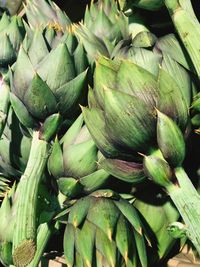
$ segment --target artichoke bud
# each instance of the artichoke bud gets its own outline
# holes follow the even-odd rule
[[[185,143],[183,135],[180,129],[174,121],[166,115],[162,113],[159,111],[157,111],[158,116],[157,119],[157,141],[159,148],[161,151],[165,160],[171,165],[169,166],[176,167],[181,166],[185,157]]]
[[[0,67],[4,68],[7,70],[9,65],[11,65],[15,62],[18,51],[21,44],[23,40],[25,35],[25,31],[23,21],[19,19],[21,18],[15,16],[11,18],[4,14],[0,22]]]
[[[50,115],[50,116],[46,118],[46,119],[40,128],[40,139],[44,140],[48,142],[53,138],[61,124],[62,120],[62,118],[60,114],[58,113],[56,114]]]
[[[27,2],[26,9],[26,15],[29,23],[33,28],[40,27],[46,27],[46,25],[51,24],[57,24],[59,25],[58,30],[60,27],[64,29],[71,24],[70,20],[67,16],[54,2],[50,1],[41,0],[39,4],[37,0],[32,0]]]
[[[144,168],[144,171],[147,177],[148,177],[156,183],[164,187],[167,187],[171,185],[172,183],[171,181],[173,177],[173,174],[171,169],[168,163],[164,160],[159,157],[153,156],[149,155],[151,156],[144,156],[143,164]]]
[[[27,114],[31,114],[31,117],[42,123],[51,115],[58,112],[63,116],[68,116],[67,119],[71,116],[70,111],[74,111],[81,112],[77,104],[82,102],[86,99],[84,90],[87,80],[87,70],[80,73],[77,73],[85,67],[83,66],[76,70],[75,61],[75,57],[70,53],[66,44],[61,42],[55,49],[51,49],[46,42],[43,31],[37,29],[33,35],[32,33],[30,45],[26,41],[26,50],[21,46],[19,54],[14,70],[13,79],[11,82],[12,88],[12,92],[19,98],[18,105],[24,106],[23,108],[24,112],[23,114],[24,118],[20,118],[20,120],[25,126],[30,127],[30,122],[28,122],[28,116],[25,116],[25,108]],[[51,138],[47,136],[43,138]]]
[[[143,170],[143,165],[139,163],[125,161],[117,159],[109,159],[103,158],[97,163],[101,166],[100,167],[113,176],[118,178],[119,179],[130,183],[135,184],[142,182],[145,178],[145,176]]]
[[[142,226],[136,210],[129,202],[122,199],[115,192],[108,190],[103,190],[101,191],[97,191],[87,197],[79,199],[70,209],[64,237],[64,251],[67,263],[70,266],[76,266],[78,262],[82,261],[87,263],[87,266],[93,266],[93,264],[100,266],[131,266],[135,267],[140,265],[139,261],[141,262],[141,266],[147,266],[147,260],[145,252],[145,245],[143,236],[138,234],[136,229],[141,228]],[[135,247],[137,247],[137,254],[139,254],[139,258],[136,257]],[[138,258],[137,262],[134,261]]]

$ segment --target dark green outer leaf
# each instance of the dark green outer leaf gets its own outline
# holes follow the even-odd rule
[[[47,116],[56,112],[57,110],[57,102],[55,97],[53,93],[46,83],[36,74],[30,84],[24,95],[24,102],[27,107],[27,108],[31,114],[35,117],[40,120],[44,120]]]

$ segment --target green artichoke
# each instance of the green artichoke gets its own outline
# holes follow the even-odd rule
[[[182,92],[178,85],[170,75],[160,67],[158,78],[139,66],[126,60],[120,61],[112,61],[102,57],[97,63],[94,78],[94,89],[89,91],[89,108],[83,108],[84,119],[89,130],[99,149],[105,157],[114,160],[109,164],[114,164],[115,160],[123,160],[141,162],[142,157],[137,152],[149,154],[156,146],[156,127],[157,119],[155,107],[166,114],[170,117],[175,120],[184,133],[188,123],[188,111],[186,102]],[[133,165],[132,167],[134,171],[134,166],[139,170],[141,166]],[[131,172],[131,163],[128,168]]]
[[[128,18],[120,11],[118,9],[117,3],[113,0],[107,0],[103,1],[98,1],[97,3],[91,2],[90,6],[86,10],[84,18],[84,23],[75,26],[75,33],[80,40],[83,44],[88,56],[90,62],[93,63],[95,59],[97,59],[100,53],[105,56],[110,57],[115,46],[120,40],[127,40],[131,39],[129,31],[129,27]]]
[[[114,267],[129,266],[148,266],[147,260],[145,240],[143,236],[143,226],[140,221],[138,214],[134,207],[128,202],[112,191],[108,190],[99,190],[86,197],[77,200],[73,206],[69,208],[69,215],[66,224],[64,239],[64,252],[68,266],[110,266]]]
[[[179,211],[184,221],[188,226],[187,232],[190,239],[200,254],[200,245],[199,241],[200,232],[193,229],[199,229],[200,222],[198,214],[200,198],[197,192],[182,167],[186,152],[184,136],[187,132],[188,122],[188,107],[186,103],[185,98],[178,84],[167,72],[160,68],[158,77],[135,64],[125,60],[116,62],[102,57],[97,63],[94,78],[94,90],[90,90],[89,95],[89,108],[83,108],[84,119],[89,130],[97,146],[105,157],[100,163],[101,167],[111,174],[125,181],[132,183],[136,183],[141,182],[144,178],[140,171],[144,171],[146,176],[166,189]],[[186,201],[185,195],[190,196]],[[115,167],[120,165],[120,169]]]
[[[27,40],[23,46],[21,46],[17,60],[13,72],[12,70],[11,89],[12,93],[11,98],[12,105],[21,123],[28,128],[37,128],[41,122],[43,122],[50,116],[55,113],[59,113],[64,116],[72,117],[75,115],[70,113],[75,106],[82,102],[81,98],[85,95],[84,86],[85,88],[87,74],[86,67],[84,60],[84,53],[80,46],[77,47],[73,54],[70,54],[67,44],[64,41],[53,49],[49,51],[49,47],[43,32],[37,29],[30,44]],[[80,60],[80,64],[78,65],[78,59]],[[70,38],[66,40],[71,41]]]
[[[86,193],[91,192],[101,187],[109,178],[109,174],[103,170],[98,167],[98,150],[87,129],[85,125],[83,125],[83,118],[81,114],[78,118],[68,130],[64,135],[60,141],[56,137],[56,139],[53,145],[51,154],[48,161],[48,170],[57,180],[58,185],[60,192],[69,197],[74,197],[81,193]]]
[[[8,67],[12,65],[16,60],[19,49],[22,42],[25,36],[25,28],[24,23],[21,17],[15,16],[11,17],[7,15],[4,13],[0,21],[0,69],[1,73],[4,73],[8,71]]]
[[[64,32],[67,28],[67,27],[71,25],[71,22],[67,15],[52,1],[50,0],[44,1],[46,0],[42,0],[39,2],[36,0],[29,0],[31,1],[27,1],[27,5],[25,7],[25,11],[28,21],[29,25],[34,28],[39,27],[45,27],[48,25],[53,25],[57,28],[60,29],[61,27]]]

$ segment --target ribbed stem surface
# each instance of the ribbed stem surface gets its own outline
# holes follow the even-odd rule
[[[200,197],[190,180],[185,172],[182,168],[178,168],[175,170],[175,174],[179,184],[179,186],[175,186],[167,188],[168,191],[170,196],[177,208],[186,226],[186,232],[188,237],[191,241],[197,250],[197,251],[200,256]]]
[[[168,9],[175,27],[180,37],[180,38],[184,45],[190,57],[198,76],[200,77],[200,41],[199,43],[200,37],[200,24],[194,14],[190,0],[165,0],[165,4]]]
[[[27,266],[34,257],[36,249],[36,209],[38,197],[38,188],[45,169],[48,156],[48,142],[39,139],[39,132],[34,132],[33,136],[31,149],[26,169],[20,180],[19,187],[17,198],[17,212],[16,217],[15,228],[13,236],[13,256],[14,264],[18,267]]]

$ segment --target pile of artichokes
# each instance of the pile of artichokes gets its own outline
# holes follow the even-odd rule
[[[0,261],[3,266],[27,267],[38,267],[45,254],[53,251],[64,256],[67,267],[149,267],[162,266],[186,244],[190,246],[196,255],[200,257],[200,212],[199,179],[200,161],[198,155],[199,151],[200,115],[200,24],[195,0],[108,0],[88,1],[88,5],[78,12],[83,13],[81,21],[73,21],[72,9],[63,10],[51,0],[41,0],[13,1],[0,1],[0,183]]]

